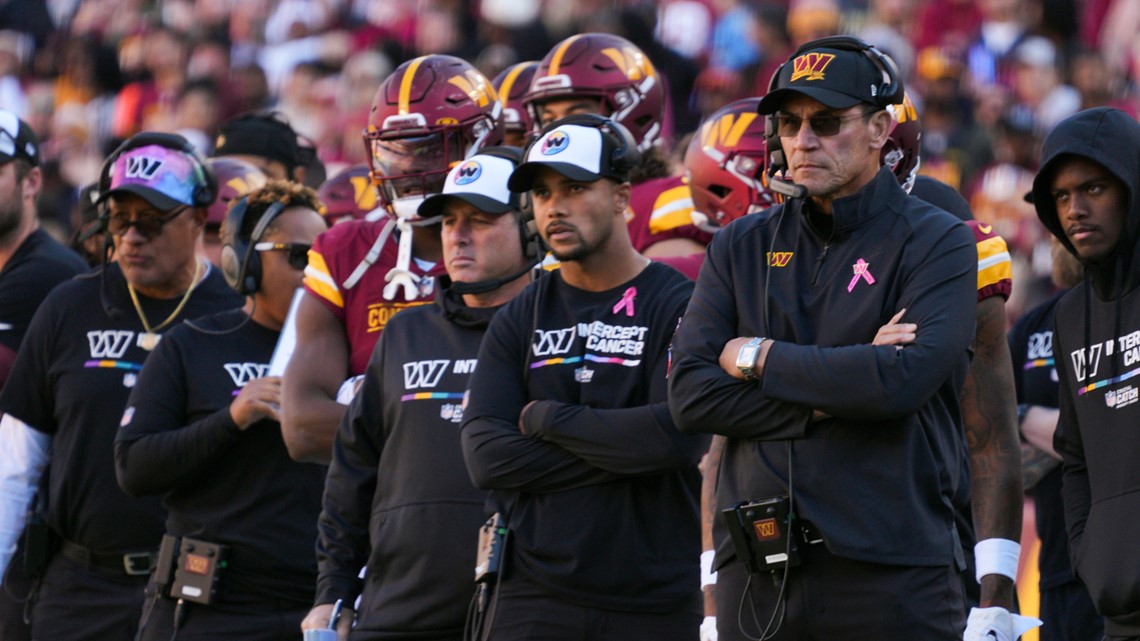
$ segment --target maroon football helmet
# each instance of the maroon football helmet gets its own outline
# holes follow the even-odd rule
[[[206,225],[215,229],[219,228],[225,220],[231,202],[266,184],[267,178],[259,168],[249,162],[233,157],[225,156],[208,158],[205,162],[213,171],[217,179],[218,193],[213,204],[208,207]]]
[[[892,116],[893,121],[889,137],[881,152],[882,165],[889,166],[907,193],[912,189],[920,167],[920,155],[921,129],[916,108],[909,95],[905,93],[902,104],[892,105],[886,107]]]
[[[503,119],[506,132],[526,135],[531,133],[534,129],[530,115],[523,103],[523,99],[540,64],[536,61],[528,61],[515,64],[501,71],[492,82],[499,98],[503,105]]]
[[[500,144],[503,136],[502,107],[489,80],[466,61],[452,56],[432,54],[414,59],[399,66],[381,85],[374,99],[363,138],[370,158],[372,180],[379,189],[379,197],[391,215],[411,221],[420,221],[417,212],[418,205],[426,196],[440,192],[450,167],[486,147]]]
[[[380,206],[376,190],[372,183],[369,167],[365,164],[358,164],[346,168],[324,182],[318,190],[318,195],[324,206],[323,214],[330,226],[344,220],[363,220]]]
[[[766,169],[767,147],[765,140],[765,119],[757,113],[759,98],[748,98],[732,102],[710,115],[693,135],[685,155],[685,166],[694,204],[694,224],[705,231],[714,231],[747,214],[760,211],[777,203],[777,195],[768,189]]]
[[[638,48],[627,40],[618,36],[604,33],[587,33],[572,36],[557,44],[542,60],[523,102],[537,127],[541,127],[540,107],[545,101],[583,96],[601,99],[604,110],[602,114],[625,126],[631,133],[643,152],[658,142],[661,136],[666,97],[663,82],[649,58]]]

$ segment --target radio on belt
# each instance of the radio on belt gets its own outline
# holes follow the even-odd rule
[[[182,538],[170,598],[180,599],[205,605],[210,605],[216,596],[219,580],[227,564],[226,560],[227,546],[186,538]]]

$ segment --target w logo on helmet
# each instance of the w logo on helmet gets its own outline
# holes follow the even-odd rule
[[[701,129],[702,145],[707,147],[721,145],[725,147],[734,148],[738,144],[748,128],[758,117],[758,113],[745,113],[739,114],[727,113],[716,120],[705,124]]]
[[[555,131],[544,140],[541,149],[541,153],[548,156],[557,154],[568,148],[569,141],[569,137],[564,131]]]
[[[615,48],[611,47],[602,50],[602,54],[610,58],[625,74],[630,81],[638,81],[648,77],[656,76],[655,69],[645,54],[636,48],[629,47]]]
[[[465,163],[458,169],[455,181],[455,185],[467,185],[477,180],[481,174],[481,167],[479,163],[472,160]]]
[[[447,81],[461,90],[474,102],[480,107],[486,107],[498,99],[493,86],[481,73],[472,69],[468,69],[461,74],[452,77]]]
[[[126,167],[125,178],[140,178],[148,181],[152,179],[163,165],[163,160],[146,156],[133,156],[126,159]]]

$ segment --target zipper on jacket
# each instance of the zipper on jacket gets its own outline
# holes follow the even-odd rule
[[[816,285],[820,271],[827,256],[830,248],[831,242],[829,238],[824,245],[823,250],[817,259],[814,274],[811,282],[812,286]]]

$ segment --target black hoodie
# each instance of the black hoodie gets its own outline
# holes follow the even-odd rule
[[[1080,156],[1100,164],[1124,184],[1124,230],[1113,255],[1095,264],[1085,261],[1086,280],[1058,303],[1054,324],[1054,355],[1060,382],[1060,417],[1054,443],[1064,462],[1063,500],[1074,572],[1087,587],[1099,612],[1105,616],[1108,635],[1140,635],[1140,470],[1134,458],[1140,447],[1140,382],[1127,380],[1140,373],[1140,264],[1137,260],[1140,214],[1136,185],[1140,177],[1140,124],[1124,112],[1104,107],[1083,111],[1059,123],[1045,140],[1042,167],[1034,181],[1033,196],[1040,220],[1076,256],[1076,251],[1066,235],[1051,194],[1052,180],[1062,162]]]
[[[439,278],[435,304],[418,306],[396,314],[386,327],[368,363],[364,383],[338,429],[319,522],[317,605],[341,599],[347,604],[363,594],[352,638],[364,640],[460,638],[473,586],[478,531],[484,520],[485,492],[476,489],[468,478],[459,439],[463,397],[485,330],[497,308],[467,308],[446,277]],[[364,564],[368,566],[363,585],[356,575]]]

